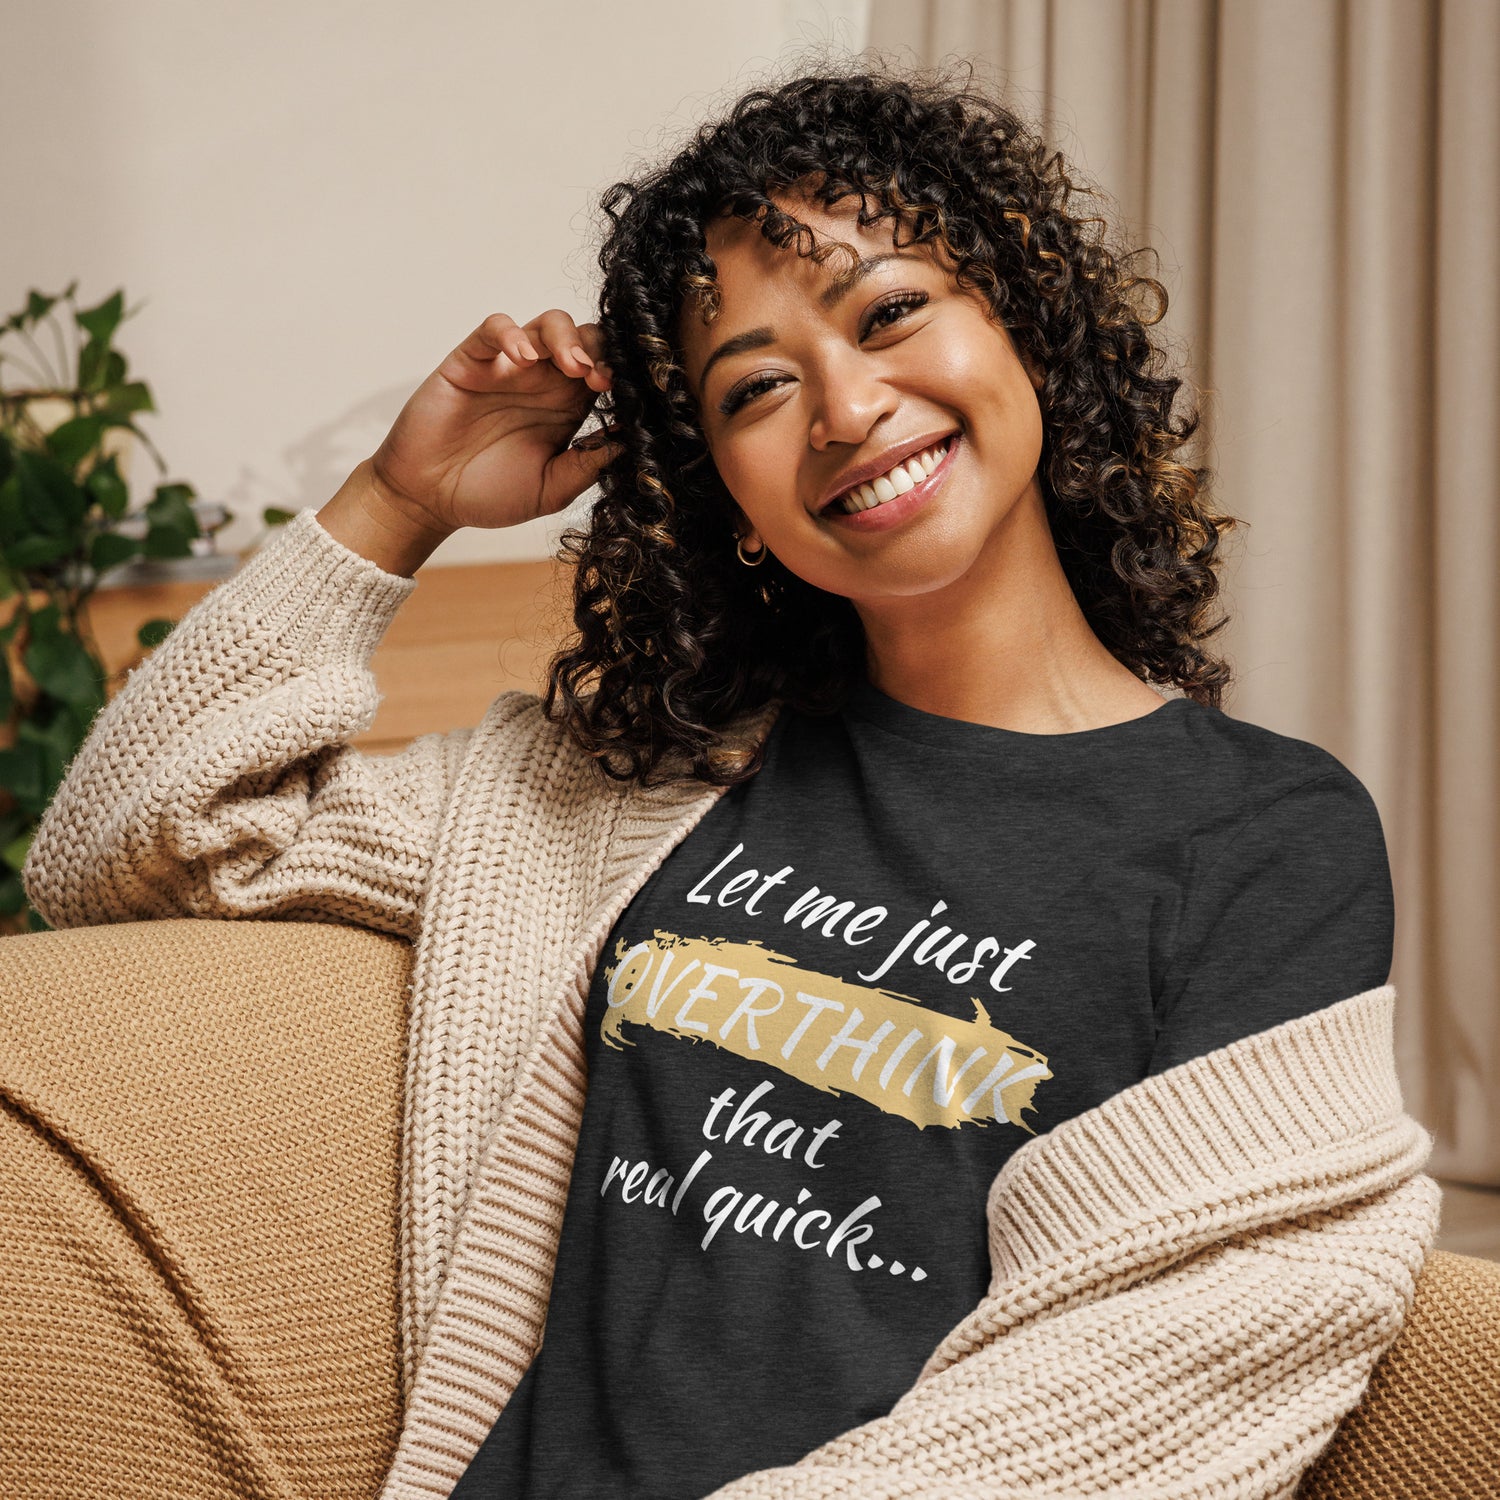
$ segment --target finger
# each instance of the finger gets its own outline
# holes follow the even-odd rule
[[[588,381],[591,387],[598,391],[608,390],[612,383],[612,370],[605,360],[603,334],[599,324],[589,322],[577,325],[580,343],[594,363],[593,372]]]
[[[584,346],[578,327],[565,311],[553,309],[543,313],[526,325],[526,333],[544,346],[547,355],[560,370],[574,378],[583,379],[593,366],[593,360]]]
[[[497,354],[505,352],[504,342],[508,334],[513,338],[520,331],[514,320],[504,313],[494,313],[487,317],[458,347],[457,352],[471,359],[483,362],[493,360]]]
[[[618,440],[621,430],[618,426],[606,425],[594,429],[575,439],[572,446],[579,449],[592,450],[605,445],[622,446]]]
[[[498,356],[504,356],[517,366],[534,363],[540,356],[523,329],[510,317],[503,313],[495,313],[486,318],[454,351],[457,355],[477,363],[493,366]]]
[[[599,324],[591,322],[575,325],[578,341],[592,360],[598,363],[604,360],[604,346],[603,333]]]
[[[560,510],[573,502],[597,481],[600,473],[607,463],[623,450],[623,444],[611,441],[596,447],[583,447],[577,444],[561,450],[546,466],[543,488],[543,506],[546,511]]]

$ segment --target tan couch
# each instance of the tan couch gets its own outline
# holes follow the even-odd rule
[[[393,1450],[399,1417],[396,1303],[399,1119],[410,946],[372,931],[317,922],[165,920],[0,938],[0,1382],[0,1494],[5,1500],[373,1496]],[[1500,1495],[1500,1264],[1434,1252],[1404,1331],[1299,1495],[1324,1500],[1475,1500]]]

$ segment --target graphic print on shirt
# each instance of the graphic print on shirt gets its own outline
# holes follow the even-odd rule
[[[617,936],[613,964],[604,967],[605,1005],[599,1035],[616,1052],[634,1046],[630,1032],[638,1027],[693,1043],[712,1045],[842,1100],[850,1097],[867,1106],[924,1130],[1015,1126],[1032,1134],[1024,1118],[1039,1084],[1052,1076],[1045,1056],[996,1027],[980,999],[970,994],[974,1018],[951,1015],[873,982],[903,962],[936,967],[956,986],[985,982],[997,993],[1006,993],[1005,974],[1036,946],[1029,941],[1007,948],[991,936],[976,940],[933,921],[947,905],[939,900],[929,917],[913,922],[850,979],[802,967],[755,937],[741,942],[655,930],[648,940]],[[822,1239],[836,1218],[803,1187],[789,1204],[724,1183],[703,1202],[703,1251],[732,1218],[735,1232],[843,1255],[848,1270],[885,1267],[898,1277],[909,1269],[897,1259],[861,1249],[874,1235],[880,1196],[871,1194]],[[878,943],[890,914],[882,905],[860,909],[811,885],[776,910],[770,892],[796,873],[790,865],[767,877],[752,868],[724,875],[745,850],[739,843],[685,897],[690,904],[734,904],[751,916],[818,931],[855,947]],[[702,1135],[709,1141],[736,1141],[816,1170],[833,1164],[839,1150],[853,1147],[842,1118],[812,1124],[755,1105],[775,1105],[773,1077],[743,1093],[728,1088],[703,1099]],[[704,1147],[679,1183],[672,1169],[630,1156],[613,1155],[599,1191],[677,1213],[714,1152]],[[925,1281],[927,1269],[914,1265],[909,1278]]]
[[[691,1040],[705,1039],[749,1060],[759,1060],[825,1092],[857,1095],[887,1113],[902,1115],[918,1126],[958,1126],[968,1120],[1002,1119],[1029,1131],[1022,1117],[1039,1080],[1051,1076],[1043,1057],[996,1028],[977,999],[972,1022],[935,1013],[911,998],[797,968],[795,960],[758,944],[685,937],[657,930],[652,940],[621,948],[617,964],[606,972],[608,1011],[600,1034],[615,1048],[629,1042],[621,1028],[627,1020]]]

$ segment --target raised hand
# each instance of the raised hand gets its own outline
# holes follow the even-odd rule
[[[370,462],[373,478],[390,504],[408,508],[417,523],[450,532],[467,526],[498,529],[561,510],[584,492],[619,446],[607,440],[591,447],[571,446],[600,393],[610,389],[611,373],[602,360],[602,342],[597,324],[578,325],[563,311],[550,309],[521,326],[503,312],[489,315],[412,394]]]

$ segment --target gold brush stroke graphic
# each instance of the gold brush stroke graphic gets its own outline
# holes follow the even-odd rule
[[[634,1044],[622,1032],[626,1020],[693,1041],[707,1040],[741,1057],[765,1063],[812,1086],[834,1094],[851,1093],[922,1128],[1001,1119],[1035,1134],[1022,1117],[1040,1080],[1052,1077],[1044,1056],[994,1027],[977,998],[972,1022],[940,1014],[907,997],[798,968],[794,960],[759,945],[679,936],[657,929],[652,940],[616,943],[617,964],[605,970],[608,1003],[600,1034],[615,1049]]]

